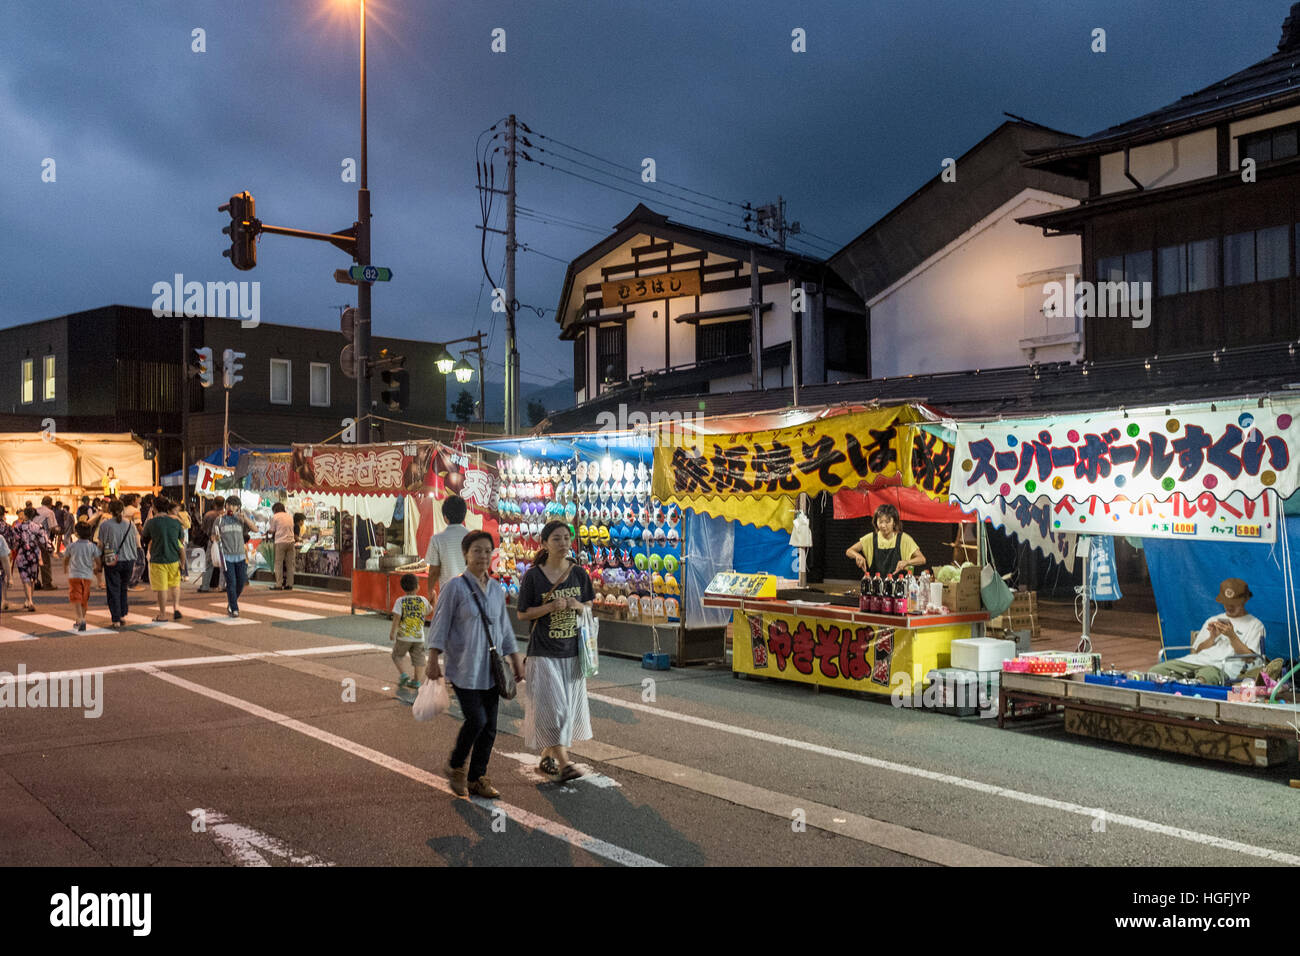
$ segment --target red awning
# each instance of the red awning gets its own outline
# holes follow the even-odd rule
[[[833,497],[834,518],[839,519],[871,516],[881,504],[891,504],[898,508],[901,520],[943,523],[975,523],[978,516],[963,511],[954,505],[933,500],[916,488],[901,486],[899,475],[880,479],[868,488],[839,490]]]

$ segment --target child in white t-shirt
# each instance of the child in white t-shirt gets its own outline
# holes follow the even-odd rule
[[[418,578],[412,574],[404,574],[400,580],[404,595],[396,600],[392,609],[392,624],[390,630],[390,639],[396,642],[391,656],[400,674],[399,686],[418,689],[420,685],[419,676],[425,669],[427,658],[426,648],[427,642],[426,628],[431,624],[433,607],[425,597],[416,593],[418,589]],[[409,677],[403,668],[402,662],[409,653],[415,677]]]

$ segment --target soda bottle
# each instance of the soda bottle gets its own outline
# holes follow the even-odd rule
[[[887,614],[893,614],[893,574],[886,574],[882,579],[882,591],[881,600],[879,608],[880,613]]]
[[[882,579],[878,571],[872,578],[870,588],[868,602],[868,611],[872,613],[879,613],[881,610],[881,597],[883,593]]]
[[[906,581],[903,575],[899,573],[896,577],[894,584],[894,613],[901,616],[907,614],[907,586]]]
[[[870,596],[871,583],[870,576],[864,573],[860,587],[860,600],[859,607],[860,611],[865,612],[869,610],[870,604]]]

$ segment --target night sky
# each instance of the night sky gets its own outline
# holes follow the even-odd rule
[[[479,134],[512,111],[535,131],[533,157],[615,186],[581,162],[621,177],[620,192],[527,162],[519,166],[520,243],[517,298],[528,307],[519,313],[524,381],[551,384],[572,375],[572,346],[558,340],[554,313],[566,262],[596,242],[640,200],[676,220],[728,232],[744,214],[734,203],[787,200],[789,216],[814,234],[791,242],[801,252],[829,256],[1000,124],[1004,110],[1067,132],[1088,134],[1171,102],[1273,53],[1291,0],[1102,2],[774,2],[763,0],[690,2],[370,0],[368,47],[370,181],[374,217],[373,262],[394,269],[394,281],[374,287],[375,334],[442,340],[492,330],[491,361],[504,361],[504,320],[493,315],[482,269],[474,156]],[[359,154],[357,0],[6,0],[0,43],[0,198],[4,258],[0,324],[6,326],[114,303],[149,307],[156,281],[260,280],[262,321],[337,329],[338,305],[355,301],[354,289],[331,281],[349,257],[325,243],[263,235],[256,270],[239,274],[225,257],[219,204],[243,188],[253,192],[263,222],[329,232],[355,220],[356,184],[342,182],[341,162]],[[644,157],[655,159],[660,185],[642,186],[638,173]],[[489,244],[488,265],[502,283],[503,239]],[[1090,52],[1090,33],[1107,30],[1107,53]],[[506,53],[491,53],[492,30],[506,30]],[[791,52],[794,28],[806,30],[807,53]],[[42,183],[42,161],[53,157],[58,181]],[[205,30],[206,53],[192,52],[194,28]],[[494,208],[492,226],[504,228],[504,199]],[[504,187],[504,163],[497,153],[498,186]],[[591,228],[556,224],[556,216]]]

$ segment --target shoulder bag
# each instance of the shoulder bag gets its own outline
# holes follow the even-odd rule
[[[102,554],[102,562],[104,567],[113,567],[117,565],[118,561],[117,551],[122,542],[120,540],[117,545],[110,546],[106,540],[103,529],[105,526],[101,524],[100,539]],[[111,521],[106,527],[113,527]]]
[[[480,614],[485,631],[489,653],[489,669],[500,697],[509,700],[515,698],[517,691],[513,671],[507,667],[504,660],[498,652],[492,639],[490,623],[477,589],[466,576],[462,575],[465,587],[470,591]]]

